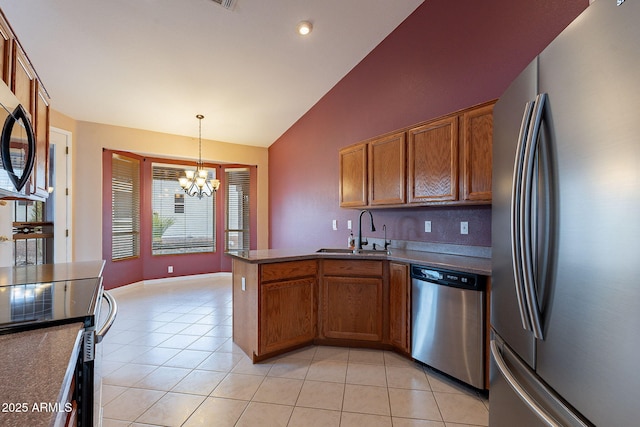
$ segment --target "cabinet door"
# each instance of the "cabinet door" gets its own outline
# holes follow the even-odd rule
[[[12,36],[9,25],[0,13],[0,78],[10,87],[11,53],[11,44]]]
[[[340,150],[339,157],[339,177],[339,193],[340,207],[361,207],[366,206],[368,202],[367,195],[367,145],[363,143],[348,147]]]
[[[410,299],[409,266],[405,264],[391,262],[389,266],[390,276],[390,292],[389,309],[390,323],[389,327],[390,339],[391,344],[406,353],[410,353],[410,310],[411,304]]]
[[[34,100],[35,74],[30,65],[24,53],[15,40],[14,39],[13,48],[14,59],[13,64],[12,89],[14,93],[27,112],[29,112],[33,120],[34,112]]]
[[[446,201],[454,201],[458,199],[458,116],[453,116],[411,129],[408,136],[409,179],[408,183],[409,203],[424,203]]]
[[[406,199],[406,195],[405,138],[405,132],[401,132],[369,142],[369,149],[368,165],[369,171],[369,199],[371,205],[392,205],[405,203]]]
[[[316,332],[316,319],[315,278],[306,278],[296,280],[277,282],[261,285],[260,328],[260,355],[310,342],[314,339]]]
[[[49,159],[49,104],[48,97],[36,80],[36,98],[34,128],[36,142],[34,167],[31,177],[30,194],[42,198],[46,198],[49,194],[48,189],[49,185],[48,181]]]
[[[344,277],[325,277],[323,281],[322,294],[323,335],[328,338],[381,342],[383,337],[382,307],[383,283],[382,278]]]
[[[491,201],[492,197],[491,189],[492,181],[492,153],[493,131],[493,103],[465,112],[462,116],[462,152],[461,165],[463,172],[462,199],[472,201]]]

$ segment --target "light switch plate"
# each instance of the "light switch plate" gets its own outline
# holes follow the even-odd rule
[[[347,222],[347,228],[350,230],[352,230],[352,222],[353,221],[349,220]]]
[[[425,221],[424,224],[424,230],[426,233],[430,233],[432,231],[431,222],[432,221]]]
[[[338,230],[337,224],[337,220],[335,218],[332,222],[332,228],[334,231]]]

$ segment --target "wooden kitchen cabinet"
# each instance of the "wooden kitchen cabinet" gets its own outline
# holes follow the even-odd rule
[[[455,201],[458,197],[458,116],[452,116],[408,130],[408,153],[409,171],[408,182],[409,202],[422,204],[432,202]]]
[[[369,196],[370,205],[376,206],[404,204],[406,200],[406,151],[405,147],[406,133],[402,131],[368,142],[368,162]]]
[[[406,354],[410,354],[411,346],[410,340],[411,332],[411,288],[409,270],[409,265],[401,263],[390,262],[389,267],[389,333],[390,343],[400,351]]]
[[[5,17],[0,10],[0,72],[2,80],[16,97],[25,110],[29,114],[36,142],[35,147],[35,160],[29,183],[20,193],[16,193],[14,197],[36,200],[44,200],[49,194],[49,126],[50,104],[48,95],[36,72]],[[15,192],[12,187],[7,192]]]
[[[12,57],[11,53],[12,45],[12,34],[9,26],[6,20],[2,14],[0,14],[0,77],[8,87],[10,85],[11,69],[11,61]]]
[[[26,55],[18,44],[14,38],[13,51],[13,56],[12,83],[11,88],[14,93],[27,112],[30,113],[33,121],[35,102],[34,104],[35,84],[35,73],[27,59]]]
[[[36,144],[35,151],[35,159],[33,171],[30,180],[29,194],[43,199],[48,197],[49,181],[48,171],[49,169],[49,148],[50,144],[49,137],[49,124],[50,110],[48,97],[38,80],[36,83],[36,95],[34,128]]]
[[[323,338],[382,343],[383,339],[383,322],[384,318],[383,301],[383,266],[382,261],[354,260],[324,260],[323,265],[324,272],[321,284],[321,296],[322,334]]]
[[[287,262],[267,264],[253,264],[233,259],[233,340],[255,362],[275,354],[280,351],[288,350],[312,342],[316,335],[317,329],[317,261],[313,260]]]
[[[493,107],[495,100],[344,148],[340,152],[340,207],[356,208],[406,207],[438,205],[490,204],[492,196],[491,191]]]
[[[492,197],[491,187],[492,183],[492,152],[493,130],[493,102],[464,112],[461,117],[462,145],[461,157],[462,177],[462,199],[466,201],[491,201]]]
[[[367,192],[368,188],[367,183],[367,176],[368,172],[367,165],[367,144],[361,143],[341,149],[339,153],[339,195],[340,207],[359,207],[366,206],[368,202]]]
[[[271,353],[280,350],[293,348],[313,341],[316,335],[317,316],[316,287],[317,261],[299,261],[273,264],[265,264],[262,268],[261,278],[259,315],[260,329],[259,355]],[[296,279],[288,278],[306,276]]]

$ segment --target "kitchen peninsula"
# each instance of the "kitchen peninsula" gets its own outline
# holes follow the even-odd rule
[[[260,250],[229,253],[233,260],[233,341],[255,362],[313,343],[318,344],[386,349],[410,356],[410,335],[411,290],[409,268],[413,263],[440,268],[489,276],[491,271],[491,258],[468,247],[463,248],[472,250],[456,254],[392,248],[389,253],[382,251],[357,254],[345,250],[313,249],[292,249]]]

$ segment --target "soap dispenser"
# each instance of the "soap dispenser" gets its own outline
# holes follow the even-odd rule
[[[348,238],[348,248],[352,250],[356,249],[355,248],[355,240],[352,232],[351,232]]]

